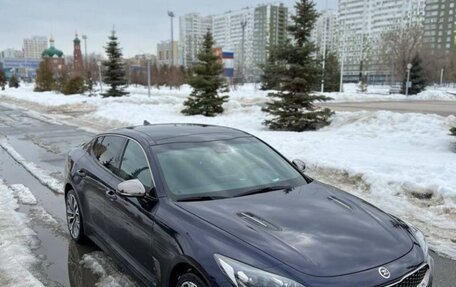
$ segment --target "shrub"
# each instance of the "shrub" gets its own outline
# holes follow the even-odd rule
[[[84,81],[83,77],[79,76],[76,76],[67,81],[62,90],[62,93],[66,95],[79,94],[80,94],[84,93],[85,89]]]

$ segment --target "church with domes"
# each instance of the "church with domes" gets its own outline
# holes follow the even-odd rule
[[[42,52],[42,58],[45,63],[52,71],[54,75],[54,76],[59,75],[60,75],[66,72],[66,68],[64,54],[63,52],[55,47],[55,45],[53,37],[50,37],[49,42],[49,48],[48,48]]]

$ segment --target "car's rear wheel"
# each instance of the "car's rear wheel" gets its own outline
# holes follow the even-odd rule
[[[207,287],[207,286],[200,277],[193,273],[187,273],[181,276],[180,276],[176,287]]]
[[[84,233],[83,222],[79,204],[74,191],[70,190],[67,194],[66,199],[66,210],[67,224],[69,231],[70,235],[74,241],[79,242],[77,243],[82,243],[86,238]]]

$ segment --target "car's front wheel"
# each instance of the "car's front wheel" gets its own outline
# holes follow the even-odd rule
[[[67,194],[66,199],[66,210],[67,224],[69,231],[70,235],[74,241],[80,243],[85,240],[85,236],[83,226],[83,222],[82,218],[79,204],[74,191],[70,190]]]
[[[207,286],[200,278],[200,277],[193,273],[187,273],[181,276],[180,276],[176,287],[207,287]]]

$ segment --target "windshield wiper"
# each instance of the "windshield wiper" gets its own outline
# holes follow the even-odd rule
[[[219,196],[193,196],[191,197],[187,197],[180,199],[176,200],[179,202],[183,202],[200,201],[208,201],[210,200],[223,199],[227,197]]]
[[[282,186],[271,186],[262,188],[258,188],[252,189],[238,195],[237,195],[238,197],[243,196],[256,194],[279,190],[288,190],[292,188],[292,186],[288,185],[284,185]]]

